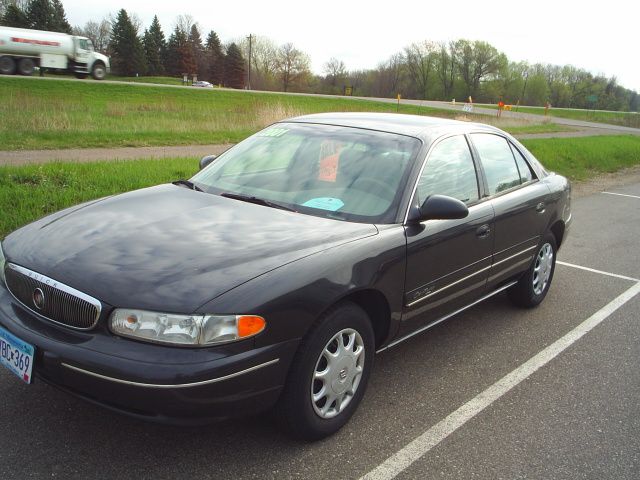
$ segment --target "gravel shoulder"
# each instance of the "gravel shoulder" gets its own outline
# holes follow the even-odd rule
[[[47,150],[15,151],[0,151],[0,166],[14,166],[32,164],[40,164],[54,162],[72,162],[83,163],[101,161],[121,160],[154,159],[184,157],[193,157],[198,159],[206,155],[215,154],[220,154],[232,146],[231,144],[219,144],[215,145],[198,145],[143,147],[104,148],[82,149]]]

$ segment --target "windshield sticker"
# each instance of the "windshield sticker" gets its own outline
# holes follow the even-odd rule
[[[336,211],[344,206],[344,202],[340,199],[329,197],[321,197],[319,198],[313,198],[302,204],[303,206],[325,210],[330,211]]]
[[[337,173],[339,165],[339,159],[343,146],[342,142],[339,142],[331,140],[327,140],[321,143],[318,176],[318,180],[329,182],[336,182],[337,178]]]
[[[339,162],[339,152],[330,156],[321,159],[319,163],[318,180],[322,181],[331,182],[336,182],[337,177],[337,173]]]
[[[260,132],[257,133],[257,136],[268,137],[279,137],[283,135],[289,131],[288,129],[284,128],[277,128],[273,127],[275,128],[269,128]]]

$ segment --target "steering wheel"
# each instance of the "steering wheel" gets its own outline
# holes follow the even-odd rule
[[[370,177],[362,177],[357,179],[353,186],[363,191],[376,193],[382,190],[386,197],[390,198],[394,197],[396,193],[394,189],[380,180]]]

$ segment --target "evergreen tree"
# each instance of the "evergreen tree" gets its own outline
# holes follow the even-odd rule
[[[148,30],[145,31],[143,40],[144,46],[148,69],[147,72],[150,75],[165,75],[165,59],[167,47],[165,37],[158,19],[156,15],[154,18]]]
[[[62,4],[60,0],[52,0],[51,4],[52,10],[52,16],[51,23],[50,27],[52,31],[60,32],[70,34],[72,33],[72,28],[68,21],[66,17],[66,13]]]
[[[50,31],[53,26],[54,11],[50,0],[30,0],[26,8],[26,15],[29,28]]]
[[[201,75],[205,75],[206,66],[205,51],[202,41],[201,35],[198,28],[196,24],[192,24],[188,37],[188,41],[190,46],[196,69],[193,73],[197,73]]]
[[[189,42],[187,33],[179,27],[176,27],[167,44],[167,69],[169,73],[176,76],[180,76],[185,73],[190,74],[196,73],[196,67],[190,42]]]
[[[225,58],[224,81],[225,86],[233,88],[244,88],[245,80],[245,61],[239,48],[235,43],[232,43],[228,46]]]
[[[221,43],[217,34],[212,30],[208,35],[206,43],[205,53],[206,63],[206,69],[205,74],[210,82],[217,85],[223,83],[224,77],[224,55],[222,49]]]
[[[1,24],[6,26],[20,28],[29,28],[29,23],[25,12],[19,8],[16,4],[11,4],[7,6],[4,14],[0,20]]]
[[[112,34],[111,38],[110,49],[112,56],[112,67],[118,74],[126,76],[144,75],[146,72],[146,60],[142,43],[132,22],[129,16],[125,10],[121,9],[118,14],[112,28]]]

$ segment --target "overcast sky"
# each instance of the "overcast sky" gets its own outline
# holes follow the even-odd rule
[[[168,1],[129,0],[125,2],[92,0],[62,0],[71,25],[81,25],[91,19],[99,19],[124,7],[128,12],[137,14],[146,28],[157,13],[167,38],[175,25],[175,17],[180,14],[190,14],[199,24],[204,35],[213,28],[224,42],[252,34],[267,36],[280,44],[290,42],[310,55],[314,72],[322,73],[324,63],[332,57],[343,60],[349,69],[371,68],[412,42],[428,39],[436,41],[464,38],[487,41],[506,54],[510,60],[574,65],[607,76],[616,75],[619,83],[640,92],[640,3],[636,0],[610,0],[592,5],[582,1],[552,0],[506,0],[446,1],[412,0],[378,1],[345,0],[207,1],[174,2]]]

